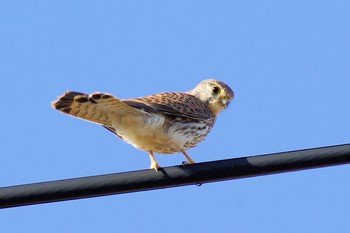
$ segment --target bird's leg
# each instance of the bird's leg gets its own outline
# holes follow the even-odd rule
[[[154,157],[153,151],[149,151],[149,154],[151,162],[150,169],[154,169],[157,173],[158,171],[159,166]]]
[[[181,151],[186,158],[187,160],[188,161],[184,163],[186,164],[194,164],[195,163],[190,157],[184,150],[181,150]]]

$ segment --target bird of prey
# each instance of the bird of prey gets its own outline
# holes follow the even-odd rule
[[[196,146],[202,141],[211,130],[219,113],[227,107],[234,96],[232,89],[227,85],[220,81],[211,79],[202,81],[192,90],[185,92],[166,92],[143,97],[126,99],[122,100],[115,97],[110,94],[96,92],[89,95],[83,93],[72,91],[68,91],[51,104],[53,108],[66,114],[98,124],[104,127],[115,134],[126,142],[143,151],[149,153],[151,164],[150,169],[158,170],[159,166],[154,157],[154,153],[161,154],[171,154],[181,152],[186,158],[188,164],[193,164],[194,162],[185,151]]]

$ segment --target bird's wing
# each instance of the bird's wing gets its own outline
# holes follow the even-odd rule
[[[122,101],[116,98],[109,94],[101,93],[96,92],[89,95],[80,92],[68,91],[56,101],[52,102],[52,107],[66,114],[105,126],[109,127],[113,126],[109,116],[115,113],[121,115],[138,116],[145,115],[145,112],[142,111],[130,106]]]
[[[185,117],[194,119],[203,120],[208,119],[214,117],[212,112],[210,110],[204,103],[194,96],[186,93],[172,92],[165,92],[167,93],[162,93],[144,97],[123,100],[124,103],[130,106],[140,110],[152,113],[158,113],[160,112],[164,114],[174,116]]]

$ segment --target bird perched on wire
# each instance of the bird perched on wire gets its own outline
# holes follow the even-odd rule
[[[69,91],[52,103],[53,108],[66,114],[92,122],[101,125],[115,134],[126,142],[141,150],[148,152],[150,157],[151,163],[150,169],[158,170],[159,166],[154,157],[154,153],[163,154],[171,154],[181,152],[186,158],[188,164],[193,164],[194,162],[185,151],[196,146],[202,141],[211,130],[219,113],[227,107],[234,96],[232,89],[223,82],[216,80],[204,80],[197,85],[194,89],[186,92],[166,92],[143,97],[122,100],[115,97],[110,94],[96,92],[89,95],[82,93],[73,91]]]

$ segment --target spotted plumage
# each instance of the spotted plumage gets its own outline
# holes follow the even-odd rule
[[[159,167],[154,157],[154,153],[163,154],[183,153],[189,163],[195,163],[185,151],[198,145],[211,130],[219,113],[226,108],[235,95],[229,86],[222,82],[217,80],[204,80],[196,86],[193,90],[186,92],[166,92],[143,97],[120,100],[109,94],[96,92],[89,95],[80,92],[68,91],[56,101],[51,104],[53,108],[69,115],[99,124],[109,130],[128,143],[139,149],[149,153],[151,161],[151,169],[158,169]]]

